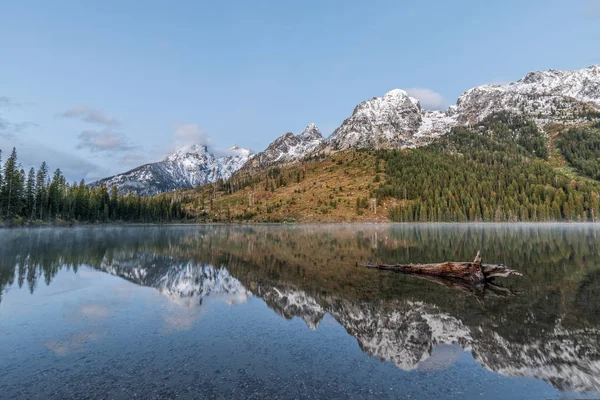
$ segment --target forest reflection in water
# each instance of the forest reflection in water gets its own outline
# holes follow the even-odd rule
[[[40,285],[52,285],[53,278],[63,269],[76,271],[85,265],[140,285],[153,288],[184,307],[200,308],[207,296],[223,296],[230,303],[243,303],[253,296],[259,297],[276,313],[286,318],[300,318],[312,329],[317,329],[327,313],[357,340],[362,351],[407,371],[425,367],[435,350],[457,344],[469,351],[483,368],[507,376],[531,377],[547,382],[560,391],[583,393],[600,393],[600,248],[595,225],[441,225],[257,226],[230,227],[222,226],[119,228],[31,229],[0,232],[0,297],[16,287],[26,288],[33,294]],[[505,264],[519,270],[525,276],[502,281],[504,289],[515,295],[505,296],[457,290],[422,279],[354,266],[356,262],[418,263],[471,259],[480,249],[485,262]],[[194,312],[183,317],[193,319]]]

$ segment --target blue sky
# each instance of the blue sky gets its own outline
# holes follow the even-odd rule
[[[419,88],[423,102],[439,108],[453,103],[464,90],[480,84],[513,81],[533,70],[576,69],[600,63],[600,0],[410,1],[335,1],[319,0],[289,1],[61,1],[0,1],[0,148],[6,153],[16,145],[24,167],[47,160],[52,168],[61,167],[69,178],[90,180],[163,158],[173,147],[191,141],[209,141],[214,148],[227,148],[235,144],[260,152],[275,138],[289,131],[298,133],[312,121],[328,136],[362,101],[396,88]]]

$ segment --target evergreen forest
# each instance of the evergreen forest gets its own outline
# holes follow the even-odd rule
[[[39,224],[51,222],[80,223],[134,222],[138,223],[161,223],[177,221],[185,218],[180,202],[176,201],[174,196],[162,196],[147,198],[132,194],[120,195],[115,187],[109,189],[105,186],[91,187],[82,180],[78,183],[68,183],[60,169],[50,173],[48,166],[44,161],[37,170],[31,168],[26,172],[18,162],[17,152],[14,148],[3,164],[0,150],[0,224],[12,225]]]
[[[600,173],[600,135],[598,127],[572,128],[561,135],[556,147],[560,154],[553,155],[554,160],[564,157],[569,165],[557,168],[549,161],[553,146],[533,122],[512,114],[500,113],[489,117],[476,127],[456,128],[436,142],[426,147],[407,151],[380,151],[377,156],[386,162],[386,181],[373,193],[379,200],[390,197],[400,200],[401,204],[390,211],[390,220],[401,222],[445,221],[450,222],[473,221],[498,222],[537,221],[596,221],[599,213]]]

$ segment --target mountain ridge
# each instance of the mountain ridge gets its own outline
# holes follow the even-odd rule
[[[121,174],[114,175],[92,183],[93,188],[104,184],[108,187],[116,186],[120,193],[132,192],[142,195],[149,196],[178,189],[183,189],[217,181],[221,179],[226,180],[235,172],[240,169],[253,154],[250,150],[233,146],[229,151],[217,156],[204,145],[194,144],[179,149],[157,162],[145,164]]]
[[[220,179],[227,179],[240,170],[255,170],[296,162],[314,154],[360,149],[402,149],[423,147],[435,141],[455,127],[477,125],[494,113],[505,112],[530,117],[543,133],[546,126],[551,124],[578,125],[585,123],[591,115],[600,111],[600,64],[577,70],[554,70],[529,72],[518,81],[504,84],[481,85],[467,90],[445,111],[423,109],[419,101],[401,89],[394,89],[379,97],[374,97],[355,106],[353,112],[328,138],[324,138],[315,124],[309,124],[299,136],[289,132],[274,140],[264,150],[253,156],[250,151],[228,159],[213,156],[195,157],[181,154],[183,148],[157,163],[147,164],[124,173],[103,179],[95,184],[116,185],[120,192],[133,191],[139,194],[148,195],[215,182]],[[202,146],[196,145],[194,153],[209,153],[205,147],[204,152],[197,150]]]

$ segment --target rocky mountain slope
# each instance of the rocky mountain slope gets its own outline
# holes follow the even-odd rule
[[[499,85],[484,85],[469,90],[459,97],[455,106],[450,107],[445,111],[428,111],[422,109],[418,100],[409,96],[405,91],[397,89],[391,91],[380,97],[365,101],[356,107],[352,115],[328,138],[327,143],[332,150],[345,150],[351,148],[411,148],[428,144],[455,126],[476,124],[494,113],[505,111],[529,116],[535,120],[541,128],[547,123],[574,124],[585,122],[589,112],[600,110],[600,66],[592,66],[585,69],[570,71],[561,71],[531,72],[517,82]]]
[[[541,72],[531,72],[519,81],[506,84],[487,85],[476,87],[467,91],[459,97],[457,104],[448,111],[456,119],[457,123],[472,123],[477,122],[496,112],[505,111],[529,115],[537,119],[540,124],[555,122],[577,123],[583,119],[585,111],[600,109],[600,64],[583,69],[571,71],[552,70]]]
[[[203,184],[214,182],[220,179],[227,179],[244,165],[252,156],[252,151],[234,146],[225,154],[218,156],[210,152],[206,146],[198,145],[192,145],[180,149],[168,156],[162,161],[141,166],[124,173],[103,179],[92,184],[92,186],[98,186],[103,184],[110,188],[116,186],[120,193],[126,193],[131,192],[146,196],[177,189],[188,188]]]
[[[345,120],[339,128],[335,130],[327,142],[328,146],[334,150],[346,150],[352,148],[400,148],[415,147],[428,142],[432,139],[446,132],[448,128],[454,124],[454,118],[439,111],[422,111],[419,101],[411,97],[404,90],[396,89],[387,93],[381,98],[377,97],[363,102],[356,107],[351,117]]]
[[[506,84],[484,85],[468,90],[459,97],[456,104],[443,111],[426,110],[421,107],[420,102],[403,90],[395,89],[382,96],[363,101],[330,137],[325,140],[315,124],[310,124],[300,135],[288,133],[278,138],[254,158],[249,150],[234,148],[229,155],[217,157],[209,153],[205,147],[197,145],[180,150],[158,163],[148,164],[125,173],[101,180],[95,184],[116,185],[120,192],[134,192],[145,196],[181,188],[188,188],[222,179],[227,179],[242,167],[263,169],[274,165],[294,162],[318,151],[333,152],[351,149],[364,149],[414,148],[427,145],[457,126],[471,126],[498,112],[509,112],[526,116],[534,121],[542,131],[548,124],[575,125],[587,122],[589,117],[600,112],[600,64],[579,70],[569,71],[550,70],[543,72],[531,72],[519,81]]]
[[[302,158],[318,149],[324,142],[324,138],[316,125],[311,123],[304,130],[301,134],[295,135],[290,132],[278,138],[274,141],[263,151],[257,154],[249,163],[253,168],[266,168],[277,163],[287,163],[295,161]]]

